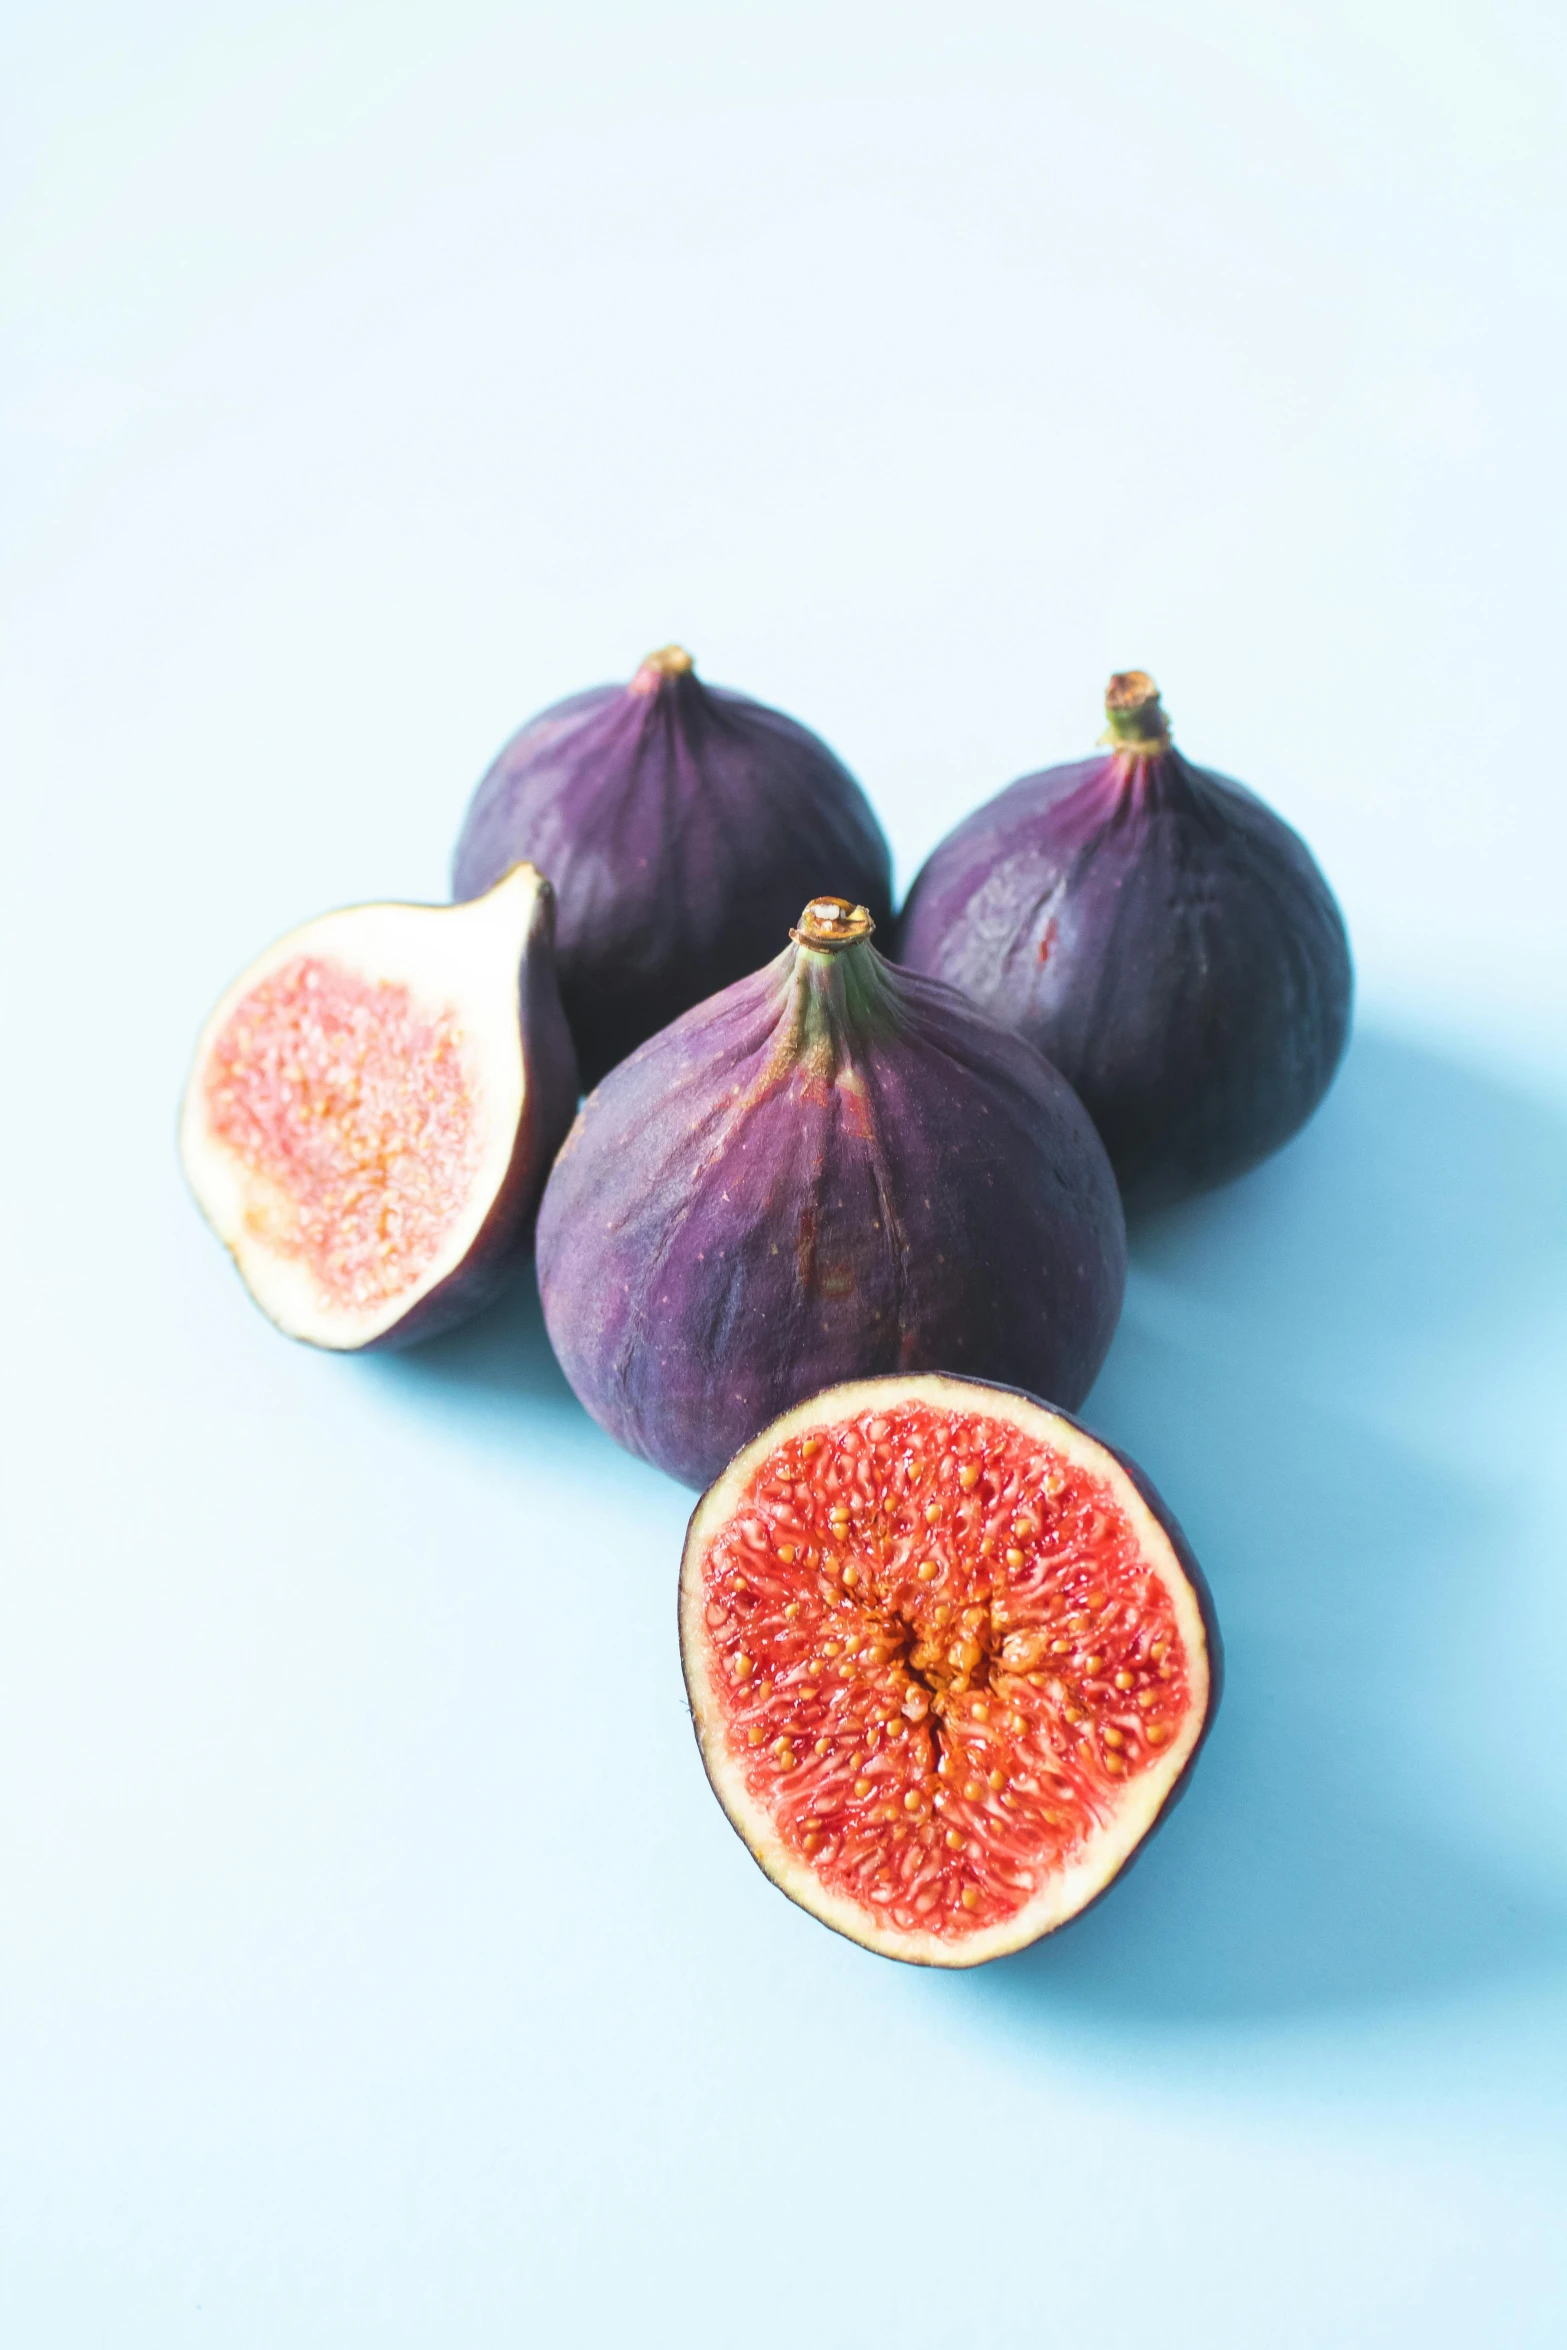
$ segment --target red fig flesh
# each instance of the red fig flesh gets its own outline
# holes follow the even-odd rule
[[[1068,1086],[1042,1057],[947,987],[882,961],[865,907],[829,897],[812,901],[778,960],[686,1014],[610,1073],[586,1104],[552,1172],[540,1213],[538,1259],[546,1327],[580,1400],[623,1444],[697,1486],[784,1408],[842,1378],[899,1370],[956,1369],[1033,1387],[1074,1406],[1088,1390],[1114,1334],[1125,1276],[1124,1228],[1114,1178],[1090,1121]]]
[[[691,1519],[679,1590],[682,1657],[699,1746],[712,1785],[735,1828],[772,1881],[824,1923],[881,1954],[931,1965],[965,1967],[1021,1948],[1082,1912],[1124,1868],[1182,1789],[1217,1702],[1219,1653],[1205,1584],[1173,1521],[1140,1472],[1066,1416],[1020,1393],[940,1376],[856,1381],[800,1404],[748,1444],[703,1497]]]
[[[334,1350],[404,1344],[448,1326],[487,1301],[528,1239],[545,1175],[576,1104],[576,1069],[553,970],[551,887],[531,865],[518,864],[484,897],[459,907],[373,905],[335,911],[284,937],[237,980],[213,1012],[199,1043],[182,1115],[181,1154],[193,1192],[260,1306],[285,1333]]]

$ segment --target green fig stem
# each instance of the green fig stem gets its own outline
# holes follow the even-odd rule
[[[877,1037],[896,1034],[899,1024],[898,1006],[886,966],[869,942],[875,925],[867,909],[841,897],[812,900],[791,932],[795,951],[785,950],[776,967],[783,987],[781,1017],[769,1066],[770,1083],[799,1071],[825,1084],[854,1079],[856,1052]]]
[[[1112,675],[1106,694],[1107,731],[1102,741],[1119,752],[1138,757],[1152,756],[1170,747],[1170,726],[1155,681],[1146,673],[1136,670]]]
[[[631,681],[630,691],[643,695],[654,695],[665,682],[692,673],[695,665],[693,656],[680,645],[671,643],[655,650],[645,657]]]

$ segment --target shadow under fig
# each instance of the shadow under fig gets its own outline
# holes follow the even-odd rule
[[[1127,1318],[1086,1417],[1141,1459],[1185,1524],[1212,1583],[1229,1666],[1224,1702],[1185,1799],[1108,1900],[1060,1936],[966,1979],[977,1999],[1022,2017],[1074,2011],[1169,2028],[1332,2009],[1406,2005],[1567,1961],[1567,1905],[1496,1857],[1487,1821],[1519,1803],[1517,1756],[1474,1692],[1473,1663],[1493,1624],[1516,1612],[1517,1509],[1463,1405],[1561,1294],[1567,1263],[1567,1133],[1547,1111],[1429,1054],[1374,1035],[1357,1042],[1335,1093],[1308,1134],[1269,1169],[1136,1232]],[[1418,1450],[1385,1432],[1389,1423],[1422,1435]]]
[[[1486,1451],[1485,1411],[1567,1289],[1567,1128],[1538,1103],[1420,1049],[1374,1033],[1358,1036],[1329,1102],[1298,1142],[1248,1179],[1136,1228],[1126,1318],[1085,1416],[1143,1463],[1185,1525],[1212,1584],[1229,1666],[1223,1706],[1187,1796],[1120,1885],[1080,1923],[1017,1957],[943,1982],[1019,2025],[1074,2013],[1153,2031],[1246,2024],[1311,2011],[1393,2008],[1567,1962],[1567,1907],[1508,1867],[1487,1824],[1516,1801],[1516,1758],[1475,1706],[1472,1663],[1495,1621],[1519,1614],[1516,1500]],[[549,1346],[530,1264],[483,1316],[409,1354],[360,1358],[366,1375],[529,1453],[591,1448],[596,1474],[637,1487],[654,1474],[620,1453],[578,1406]]]
[[[437,1400],[489,1418],[501,1415],[523,1427],[547,1423],[553,1441],[567,1429],[600,1437],[570,1388],[554,1354],[545,1326],[532,1259],[514,1272],[502,1293],[474,1319],[410,1349],[358,1358],[370,1376],[404,1394],[416,1393],[422,1402]]]
[[[1159,1293],[1224,1316],[1234,1338],[1268,1359],[1337,1392],[1369,1370],[1382,1381],[1415,1365],[1478,1379],[1530,1310],[1560,1306],[1567,1283],[1567,1122],[1542,1103],[1416,1046],[1374,1032],[1356,1036],[1338,1081],[1315,1120],[1286,1151],[1235,1184],[1139,1222],[1131,1233],[1132,1303]]]

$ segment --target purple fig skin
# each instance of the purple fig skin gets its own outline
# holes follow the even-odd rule
[[[545,1187],[536,1253],[546,1326],[569,1382],[590,1413],[625,1446],[687,1484],[704,1487],[761,1428],[799,1400],[848,1378],[922,1370],[962,1372],[1080,1403],[1102,1363],[1118,1319],[1125,1278],[1125,1235],[1119,1197],[1104,1149],[1073,1091],[1035,1050],[979,1013],[955,990],[884,962],[871,945],[865,909],[820,899],[777,960],[687,1013],[614,1070],[585,1104]],[[827,917],[836,905],[844,926],[836,944]]]
[[[453,896],[477,896],[510,864],[526,857],[552,878],[559,902],[558,951],[562,993],[585,1084],[592,1085],[630,1051],[691,1006],[752,971],[827,874],[841,879],[883,925],[892,921],[889,849],[861,787],[823,742],[789,717],[736,693],[703,685],[680,647],[650,655],[629,685],[598,687],[545,709],[508,742],[476,789],[454,855]]]
[[[557,909],[551,884],[543,883],[519,971],[519,1013],[528,1088],[510,1164],[484,1221],[462,1261],[397,1323],[360,1351],[397,1351],[426,1341],[474,1316],[498,1295],[533,1248],[539,1207],[549,1171],[572,1122],[581,1090],[574,1045],[561,1002],[553,943]]]
[[[1172,746],[1152,681],[1137,671],[1111,682],[1112,747],[1099,757],[1023,777],[965,820],[932,853],[913,884],[900,921],[899,956],[912,968],[946,980],[1046,1054],[1073,1084],[1105,1140],[1129,1211],[1167,1204],[1231,1179],[1276,1151],[1309,1119],[1329,1087],[1348,1041],[1353,981],[1345,924],[1330,889],[1302,839],[1247,788],[1189,762]]]

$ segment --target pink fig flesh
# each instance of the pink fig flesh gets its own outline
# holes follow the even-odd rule
[[[552,968],[552,892],[534,867],[519,864],[485,897],[462,907],[366,906],[331,913],[280,940],[228,989],[202,1033],[182,1115],[181,1150],[191,1187],[261,1308],[288,1334],[340,1351],[409,1343],[461,1319],[488,1300],[528,1242],[545,1174],[575,1106],[576,1069]]]

